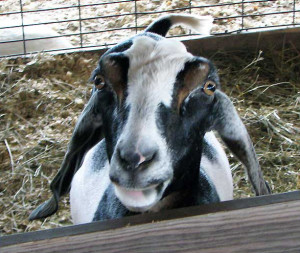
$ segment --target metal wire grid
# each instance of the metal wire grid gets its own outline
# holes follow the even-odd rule
[[[96,2],[87,4],[83,4],[80,0],[75,4],[68,6],[49,8],[34,10],[23,10],[24,2],[19,0],[19,11],[4,12],[0,13],[0,17],[20,15],[21,21],[21,25],[5,25],[0,28],[0,32],[4,32],[8,29],[17,28],[22,28],[22,39],[17,39],[2,40],[0,35],[0,51],[1,49],[1,44],[14,43],[18,42],[22,44],[22,52],[16,54],[4,55],[0,53],[0,57],[9,56],[19,56],[38,52],[28,52],[26,44],[31,41],[50,39],[79,36],[79,43],[71,47],[55,49],[47,49],[42,51],[47,52],[51,52],[64,50],[69,51],[81,49],[91,49],[97,47],[108,47],[117,43],[109,40],[104,43],[86,44],[84,37],[85,35],[100,34],[111,32],[120,32],[128,30],[132,33],[137,33],[145,28],[145,25],[139,25],[138,20],[144,16],[150,16],[167,13],[174,13],[182,12],[193,13],[199,11],[205,11],[206,9],[220,7],[225,9],[233,6],[238,7],[236,13],[229,15],[215,17],[215,23],[223,25],[224,29],[212,32],[214,35],[220,34],[237,33],[257,29],[267,29],[281,27],[287,27],[300,25],[300,23],[296,17],[300,12],[300,0],[289,1],[292,8],[287,10],[248,14],[245,11],[245,7],[250,4],[262,4],[270,2],[281,2],[272,0],[257,0],[247,1],[245,0],[233,2],[231,1],[219,3],[221,1],[212,1],[218,3],[198,5],[191,0],[184,7],[150,11],[140,11],[138,7],[139,0],[129,0],[102,2]],[[66,23],[71,22],[79,22],[79,28],[77,32],[73,32],[66,34],[60,34],[53,36],[38,37],[32,38],[27,38],[25,31],[26,27],[32,27],[40,25],[49,25]],[[24,21],[24,15],[31,14],[39,14],[42,16],[44,12],[53,11],[73,10],[78,9],[78,17],[70,19],[26,24]],[[134,24],[127,27],[111,27],[94,31],[84,31],[83,27],[83,23],[89,21],[105,19],[114,19],[127,16],[134,17]],[[134,12],[130,12],[118,14],[94,16],[92,17],[83,17],[82,12],[85,8],[92,7],[100,7],[116,4],[130,4],[134,4]],[[276,24],[261,25],[249,27],[245,24],[245,20],[249,18],[253,19],[257,17],[269,16],[272,15],[293,15],[289,23],[283,22]],[[239,25],[238,29],[230,29],[223,24],[237,21]],[[189,32],[184,34],[169,36],[171,37],[196,36],[196,34]]]

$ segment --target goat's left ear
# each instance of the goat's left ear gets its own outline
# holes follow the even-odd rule
[[[88,103],[81,114],[77,122],[66,152],[65,156],[59,171],[51,183],[50,187],[53,194],[52,198],[38,206],[30,215],[29,220],[45,218],[55,213],[58,209],[58,202],[61,196],[62,196],[69,192],[71,183],[74,175],[81,165],[83,158],[87,151],[103,138],[102,123],[102,119],[99,106],[99,100],[98,96],[99,92],[94,92]]]
[[[270,189],[268,185],[265,181],[251,140],[246,129],[239,116],[234,106],[228,97],[220,90],[215,90],[215,103],[211,114],[213,123],[213,129],[217,131],[220,135],[222,139],[229,148],[235,155],[244,165],[246,168],[248,173],[249,179],[255,191],[256,195],[265,195],[271,193]]]

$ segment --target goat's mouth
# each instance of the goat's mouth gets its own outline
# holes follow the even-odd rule
[[[165,182],[158,184],[149,186],[149,187],[142,189],[130,189],[122,187],[116,184],[114,184],[115,193],[118,198],[125,207],[129,210],[135,212],[144,212],[146,211],[155,205],[161,198],[165,189],[167,186],[169,182]]]

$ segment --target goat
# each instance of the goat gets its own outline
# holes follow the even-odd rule
[[[182,23],[207,34],[212,24],[212,18],[208,17],[197,18],[190,15],[171,14],[156,20],[142,33],[111,48],[100,59],[97,67],[93,72],[91,78],[95,85],[90,99],[78,120],[61,167],[51,184],[53,197],[36,208],[30,216],[30,220],[46,217],[57,211],[59,198],[70,191],[70,200],[72,217],[75,224],[122,217],[136,213],[159,211],[165,209],[204,204],[233,199],[233,183],[229,163],[225,153],[212,131],[217,131],[225,143],[245,166],[256,195],[270,194],[270,190],[264,179],[250,138],[230,99],[221,90],[216,68],[208,59],[191,55],[180,41],[164,38],[171,26]]]
[[[73,48],[72,44],[64,37],[56,37],[60,35],[48,26],[44,25],[39,25],[37,26],[25,26],[24,31],[26,51],[27,53],[44,51],[45,50],[55,50]],[[23,46],[23,33],[21,27],[16,28],[8,28],[0,30],[0,56],[6,56],[16,54],[21,54],[25,53]],[[10,19],[5,22],[11,25],[18,25],[20,24],[14,20]],[[28,23],[34,23],[34,21],[26,19]]]

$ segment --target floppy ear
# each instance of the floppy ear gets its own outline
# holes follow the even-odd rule
[[[29,220],[45,218],[55,213],[58,209],[58,202],[61,196],[69,192],[72,179],[75,173],[79,168],[81,166],[83,158],[87,151],[103,138],[102,119],[100,112],[98,96],[100,92],[94,92],[88,103],[81,114],[77,122],[70,141],[63,161],[59,171],[51,183],[50,187],[53,194],[52,198],[38,206],[30,215]]]
[[[256,194],[257,195],[265,195],[271,193],[270,189],[268,185],[265,181],[251,140],[245,127],[237,113],[232,103],[228,97],[222,92],[219,90],[215,90],[215,99],[216,103],[214,104],[212,116],[213,118],[213,129],[217,131],[220,135],[222,139],[229,148],[238,159],[243,163],[247,170],[248,176]]]

